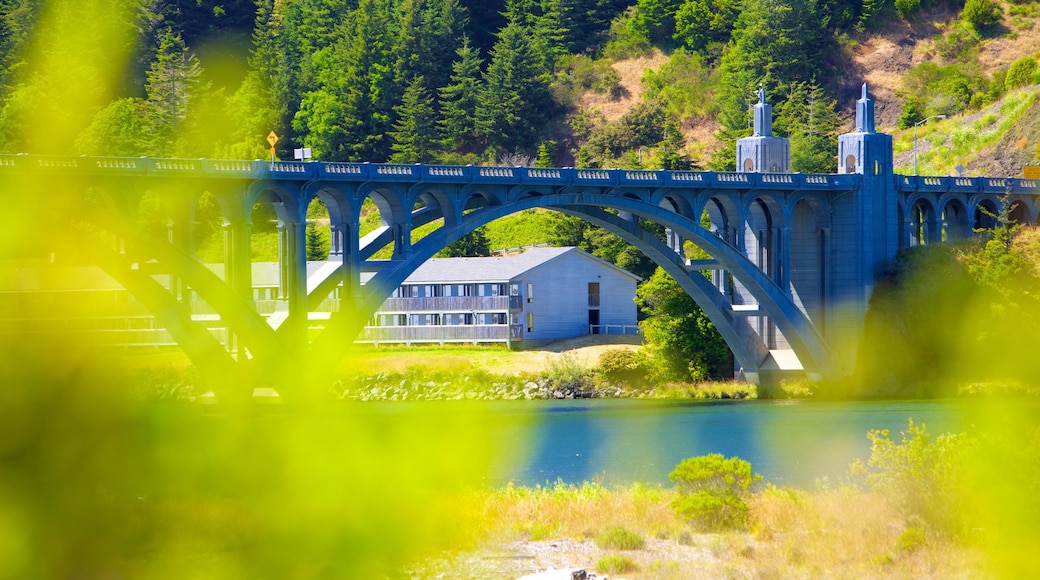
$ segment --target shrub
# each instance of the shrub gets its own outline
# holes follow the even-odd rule
[[[645,540],[639,533],[631,531],[621,526],[613,526],[605,530],[596,536],[595,539],[597,546],[603,549],[624,550],[639,550],[645,548]]]
[[[866,465],[858,460],[851,468],[851,475],[871,490],[891,500],[908,520],[920,521],[941,532],[955,537],[964,532],[969,518],[966,509],[971,502],[963,479],[968,470],[970,453],[975,443],[964,434],[944,434],[932,439],[924,425],[918,426],[911,420],[899,443],[892,441],[888,430],[871,430],[868,434],[871,444],[871,453]]]
[[[619,574],[637,571],[638,567],[634,560],[627,556],[622,554],[609,554],[597,560],[596,567],[597,571],[609,574]]]
[[[896,549],[901,552],[916,552],[927,544],[925,532],[919,528],[912,527],[906,529],[897,540],[896,545]]]
[[[673,502],[673,508],[679,516],[702,530],[711,531],[730,529],[740,529],[746,527],[748,510],[746,500],[752,484],[761,479],[760,475],[753,473],[750,463],[738,458],[726,458],[719,453],[684,459],[669,475],[670,480],[676,484],[679,495]]]
[[[968,23],[977,31],[982,31],[997,23],[1000,19],[1001,11],[998,5],[992,0],[966,0],[962,13],[962,18]]]
[[[543,376],[552,389],[563,391],[583,391],[592,387],[591,372],[567,354],[549,362],[549,368],[543,372]]]
[[[1037,62],[1035,58],[1031,56],[1027,56],[1014,61],[1010,66],[1006,74],[1004,81],[1004,86],[1006,90],[1010,90],[1033,83],[1032,82],[1037,69]]]
[[[624,349],[612,349],[604,352],[600,355],[598,363],[599,372],[609,381],[615,383],[623,383],[629,385],[638,384],[644,381],[648,372],[645,363],[645,359],[637,352]]]

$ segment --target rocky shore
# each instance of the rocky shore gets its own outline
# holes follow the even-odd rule
[[[341,399],[364,401],[467,400],[510,400],[620,398],[640,398],[653,396],[654,390],[624,388],[620,386],[599,386],[584,384],[555,385],[548,379],[517,381],[500,381],[476,385],[474,381],[449,382],[422,381],[405,378],[378,375],[361,378],[342,385]]]
[[[587,377],[566,381],[551,377],[527,378],[504,376],[487,380],[461,376],[451,380],[431,380],[394,374],[376,374],[339,382],[335,388],[340,399],[360,401],[479,400],[556,400],[610,398],[659,398],[740,399],[755,398],[754,385],[731,384],[724,387],[712,383],[679,387],[651,387],[639,388],[615,384],[600,384]]]

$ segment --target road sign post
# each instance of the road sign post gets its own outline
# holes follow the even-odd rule
[[[275,160],[275,146],[279,139],[278,135],[272,130],[267,137],[267,141],[270,145],[271,162],[273,163]]]

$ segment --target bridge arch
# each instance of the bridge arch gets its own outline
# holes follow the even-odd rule
[[[736,248],[702,227],[699,222],[639,199],[589,192],[521,196],[509,205],[487,207],[468,213],[458,226],[439,228],[415,243],[409,255],[396,258],[383,266],[365,286],[365,305],[363,311],[354,313],[355,321],[343,323],[359,329],[387,296],[424,262],[448,244],[487,223],[513,213],[537,207],[559,209],[605,224],[609,230],[631,241],[663,267],[679,276],[687,291],[695,290],[694,297],[727,339],[728,344],[750,372],[757,372],[769,351],[755,332],[748,332],[747,319],[735,314],[715,287],[697,271],[690,271],[677,255],[649,232],[642,230],[633,222],[602,210],[608,208],[645,218],[677,232],[703,249],[738,280],[757,301],[762,314],[774,321],[787,339],[809,374],[819,375],[830,362],[827,346],[810,321],[772,280]]]
[[[905,216],[903,220],[905,224],[904,241],[899,245],[906,247],[931,244],[939,242],[941,238],[937,207],[933,198],[927,195],[918,194],[909,197],[900,207]]]
[[[950,241],[970,238],[972,234],[971,222],[966,203],[962,196],[948,194],[940,197],[938,204],[940,210],[939,217],[941,225],[941,241]]]

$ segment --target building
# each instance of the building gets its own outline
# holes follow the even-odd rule
[[[358,341],[370,343],[393,343],[500,342],[515,347],[535,346],[555,340],[591,334],[638,333],[634,295],[638,277],[576,248],[535,247],[513,255],[472,258],[433,258],[423,264],[385,301]]]
[[[638,277],[576,248],[537,247],[506,256],[474,258],[433,258],[422,265],[385,301],[357,341],[365,343],[504,343],[514,348],[538,345],[558,339],[601,333],[638,333],[634,295]],[[173,338],[135,298],[98,267],[25,266],[10,271],[10,284],[0,295],[0,322],[7,333],[45,333],[58,331],[88,337],[91,342],[119,346],[175,346]],[[276,328],[286,316],[278,263],[252,263],[253,302],[258,312]],[[208,326],[222,343],[227,338],[218,316],[207,304],[191,297],[192,318]],[[309,316],[317,326],[339,307],[338,290]],[[308,276],[332,263],[309,262]],[[156,280],[169,288],[169,276],[156,274]],[[220,276],[222,264],[209,265]]]

